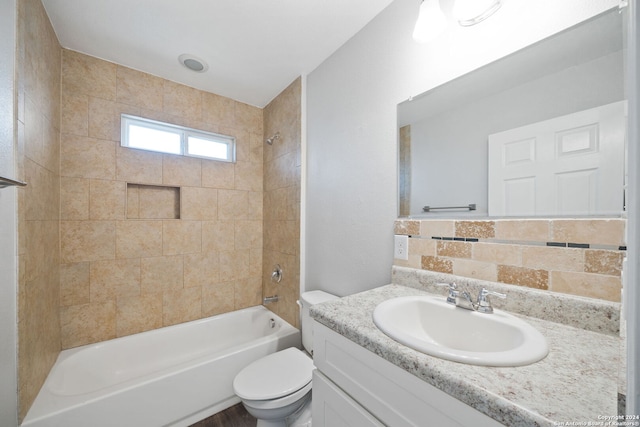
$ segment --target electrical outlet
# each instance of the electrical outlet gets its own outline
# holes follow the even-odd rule
[[[394,235],[394,258],[402,260],[408,260],[408,235]]]

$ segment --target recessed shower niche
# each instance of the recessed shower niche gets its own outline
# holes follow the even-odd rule
[[[180,187],[158,186],[127,183],[127,219],[180,219]]]

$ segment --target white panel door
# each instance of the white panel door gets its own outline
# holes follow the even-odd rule
[[[619,215],[623,209],[624,157],[626,130],[626,100],[490,135],[488,145],[488,170],[489,216],[572,215]]]

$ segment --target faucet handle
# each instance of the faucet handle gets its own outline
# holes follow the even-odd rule
[[[457,285],[454,283],[449,283],[448,286],[448,290],[447,303],[451,304],[456,305],[456,299],[459,295],[459,291],[455,290],[457,289]]]
[[[488,290],[486,288],[482,288],[478,296],[477,304],[478,306],[477,311],[488,314],[493,313],[493,308],[490,301],[488,297],[493,296],[503,299],[505,299],[507,295],[502,293],[497,292]]]

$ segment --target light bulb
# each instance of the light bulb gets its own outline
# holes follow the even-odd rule
[[[423,0],[420,6],[418,18],[415,25],[413,33],[413,39],[421,43],[426,43],[434,39],[446,29],[447,23],[446,19],[439,5],[439,0]]]

